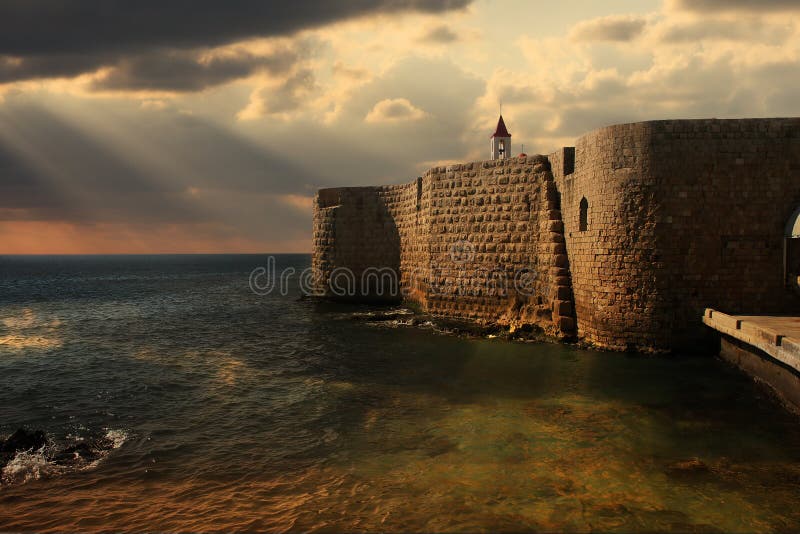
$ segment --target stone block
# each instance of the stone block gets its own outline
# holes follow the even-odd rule
[[[561,211],[556,209],[551,209],[544,212],[544,219],[552,221],[562,221],[562,216]]]
[[[564,225],[562,221],[558,220],[548,220],[542,222],[541,227],[543,231],[563,233],[564,229]]]

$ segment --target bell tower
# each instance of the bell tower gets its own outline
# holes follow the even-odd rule
[[[503,159],[511,158],[511,135],[508,131],[504,122],[502,115],[500,115],[496,130],[490,139],[491,141],[491,160]]]

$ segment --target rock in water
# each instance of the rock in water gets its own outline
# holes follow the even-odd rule
[[[23,451],[37,450],[47,445],[48,441],[46,436],[43,431],[39,430],[31,432],[26,431],[24,428],[20,428],[6,440],[0,444],[0,469],[13,459],[16,453]]]
[[[72,466],[76,464],[82,465],[93,462],[101,458],[105,452],[113,449],[113,441],[106,438],[101,438],[87,442],[83,442],[70,446],[59,452],[53,458],[54,463],[64,466]]]
[[[43,431],[39,430],[33,432],[29,432],[22,428],[20,428],[5,441],[0,448],[0,451],[8,453],[15,453],[20,451],[35,450],[39,449],[48,443],[47,438]]]

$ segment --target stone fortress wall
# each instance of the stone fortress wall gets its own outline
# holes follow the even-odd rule
[[[319,274],[318,289],[328,296],[337,296],[331,286],[332,276],[345,285],[344,267],[358,280],[369,280],[350,294],[356,299],[407,297],[432,314],[518,328],[537,327],[559,338],[575,337],[607,349],[664,350],[689,347],[703,339],[702,310],[712,308],[736,314],[800,312],[800,298],[786,285],[784,252],[786,222],[800,205],[800,119],[662,120],[611,126],[583,135],[575,144],[547,156],[532,156],[433,168],[411,183],[396,186],[324,189],[319,192],[315,204],[313,265]],[[388,267],[400,273],[400,288],[375,295],[379,275],[362,277],[368,268]]]

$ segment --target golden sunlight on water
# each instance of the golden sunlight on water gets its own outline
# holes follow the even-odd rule
[[[51,349],[60,347],[62,342],[57,333],[60,322],[57,318],[50,321],[43,321],[37,317],[34,311],[29,308],[24,308],[18,316],[5,318],[1,320],[3,327],[0,331],[0,348],[14,352],[19,352],[26,349]],[[45,334],[31,332],[43,330]]]

